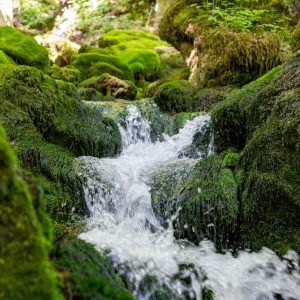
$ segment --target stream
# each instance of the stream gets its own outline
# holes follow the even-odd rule
[[[80,174],[85,180],[84,188],[86,201],[90,214],[85,232],[81,234],[80,238],[95,245],[100,252],[106,251],[114,267],[124,279],[128,287],[139,300],[156,299],[210,299],[213,292],[213,299],[239,300],[300,299],[300,271],[295,252],[289,251],[284,259],[279,258],[271,249],[264,248],[258,252],[240,251],[236,257],[229,253],[219,254],[211,241],[204,240],[198,246],[186,241],[175,240],[170,220],[168,229],[161,226],[152,209],[151,202],[151,174],[156,170],[175,163],[192,168],[197,160],[186,157],[182,154],[187,147],[192,144],[195,133],[201,133],[210,123],[210,115],[199,115],[188,121],[178,133],[172,136],[165,135],[162,141],[152,142],[150,138],[151,129],[149,123],[144,119],[136,106],[129,104],[125,124],[119,125],[124,151],[116,158],[108,158],[82,157],[78,158],[81,168]],[[208,155],[213,153],[212,137],[211,142],[205,145]],[[196,154],[200,160],[205,155],[201,152]]]

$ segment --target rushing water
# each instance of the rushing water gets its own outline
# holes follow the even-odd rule
[[[213,243],[204,240],[198,247],[187,242],[175,240],[171,225],[167,230],[161,227],[152,210],[149,177],[154,170],[175,162],[192,166],[196,161],[182,156],[183,150],[192,143],[194,134],[205,129],[210,121],[209,115],[200,115],[191,120],[175,136],[165,136],[162,142],[152,143],[150,139],[150,126],[135,106],[129,105],[126,120],[120,126],[124,149],[120,157],[100,159],[92,157],[80,157],[81,174],[85,179],[85,195],[90,214],[87,231],[79,236],[83,239],[92,243],[101,251],[108,250],[116,268],[126,279],[127,283],[138,299],[155,299],[155,290],[168,289],[172,291],[159,299],[202,299],[204,290],[212,290],[216,299],[241,300],[300,299],[300,268],[295,262],[298,256],[293,252],[288,253],[288,259],[282,260],[266,247],[257,253],[240,252],[236,258],[229,253],[224,255],[216,252]],[[212,149],[211,143],[207,145],[210,153]]]

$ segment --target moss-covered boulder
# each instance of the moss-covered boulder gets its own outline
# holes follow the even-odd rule
[[[81,102],[74,85],[61,81],[56,81],[34,68],[24,66],[2,65],[0,69],[0,117],[7,131],[9,138],[13,143],[23,167],[27,167],[40,177],[40,182],[45,189],[44,198],[46,203],[47,211],[56,218],[67,216],[71,212],[86,213],[85,201],[82,192],[82,184],[77,175],[76,166],[73,162],[75,157],[80,155],[103,156],[113,156],[121,151],[121,139],[116,122],[111,119],[102,115],[100,109],[91,107]]]
[[[151,33],[135,30],[113,30],[103,35],[98,42],[99,47],[104,49],[110,53],[113,53],[130,67],[136,79],[152,79],[158,76],[158,73],[160,69],[160,60],[159,56],[155,50],[155,47],[161,45],[166,44]]]
[[[239,186],[239,197],[241,205],[241,237],[250,248],[257,249],[264,245],[283,252],[292,247],[299,252],[300,248],[299,231],[300,225],[298,216],[300,212],[299,169],[300,156],[299,152],[300,96],[299,90],[300,74],[299,70],[300,62],[300,55],[295,55],[282,67],[278,67],[256,81],[231,95],[213,110],[212,116],[214,121],[216,150],[221,151],[231,146],[242,151],[236,168],[243,176]]]
[[[81,299],[92,299],[115,300],[133,300],[134,298],[128,290],[126,290],[123,282],[110,265],[108,259],[95,250],[95,249],[92,245],[77,239],[73,239],[69,240],[65,240],[57,245],[53,251],[53,258],[56,264],[64,273],[64,284],[63,289],[66,300],[71,297]]]
[[[103,100],[103,94],[98,91],[97,89],[93,88],[85,88],[81,87],[77,89],[77,91],[81,99],[85,101],[99,101]]]
[[[12,27],[4,26],[0,28],[0,49],[13,59],[16,63],[31,66],[36,67],[45,71],[49,68],[50,61],[48,57],[48,51],[42,46],[37,43],[35,39],[22,33],[18,30]]]
[[[81,80],[84,80],[94,76],[99,76],[104,73],[108,73],[119,77],[123,79],[129,80],[133,80],[133,75],[132,71],[127,64],[117,57],[111,55],[107,55],[96,53],[94,51],[85,53],[80,53],[72,57],[72,61],[71,65],[81,71]]]
[[[33,202],[33,198],[28,187],[22,179],[20,173],[17,169],[16,161],[2,126],[0,126],[0,215],[1,219],[0,230],[0,240],[1,244],[0,253],[0,264],[1,268],[0,279],[0,299],[13,300],[24,299],[62,299],[56,289],[56,275],[52,266],[48,258],[48,253],[50,249],[50,242],[44,235],[42,226],[38,217],[48,218],[43,215],[41,207],[38,214],[33,204],[39,206],[42,204]]]
[[[197,89],[193,86],[186,80],[172,80],[161,84],[158,82],[151,85],[144,91],[150,94],[154,93],[153,99],[155,102],[161,109],[163,111],[171,113],[186,112],[195,112],[200,111],[207,110],[224,99],[229,92],[231,88],[213,88]]]
[[[137,94],[137,89],[133,83],[129,81],[125,81],[118,78],[114,76],[105,73],[100,76],[93,77],[86,80],[80,83],[79,86],[85,88],[93,88],[100,92],[106,96],[111,96],[122,99],[134,100]]]
[[[254,17],[249,21],[246,16],[242,16],[242,10],[246,9],[250,15],[252,9],[265,7],[259,3],[253,4],[234,4],[238,9],[240,6],[240,24],[235,18],[234,13],[227,11],[225,6],[222,8],[222,2],[218,3],[218,11],[220,11],[220,21],[217,14],[202,3],[194,3],[196,1],[182,0],[180,1],[174,1],[167,10],[159,26],[159,34],[161,38],[166,40],[179,50],[187,60],[191,70],[190,80],[193,84],[203,86],[223,86],[233,84],[238,85],[242,85],[254,79],[280,63],[280,40],[278,35],[273,33],[261,30],[264,26],[263,18]],[[273,10],[270,9],[269,14],[273,15]],[[276,22],[273,19],[269,22]],[[226,19],[226,13],[229,15]]]
[[[11,58],[7,55],[1,50],[0,51],[0,63],[3,64],[15,64],[15,63],[12,58]]]
[[[59,68],[59,67],[55,65],[51,68],[50,75],[51,77],[55,79],[67,81],[65,82],[71,82],[75,84],[79,82],[80,80],[80,71],[74,67],[70,66],[71,67],[65,67]]]
[[[154,101],[163,111],[173,113],[185,111],[192,111],[189,106],[192,101],[195,91],[188,81],[184,80],[180,80],[178,81],[172,81],[161,85],[156,93],[153,98]]]
[[[156,214],[164,221],[165,221],[177,212],[177,217],[173,222],[176,237],[182,239],[186,238],[195,243],[198,243],[205,238],[209,238],[215,242],[218,249],[227,248],[232,245],[234,239],[232,238],[237,226],[239,212],[238,191],[238,186],[232,169],[226,163],[226,157],[224,154],[220,156],[211,156],[199,161],[195,167],[184,164],[180,166],[175,165],[158,172],[154,178],[152,192],[152,203]]]
[[[300,21],[294,30],[292,34],[291,47],[293,51],[297,51],[300,50]]]

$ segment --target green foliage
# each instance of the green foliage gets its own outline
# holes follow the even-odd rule
[[[43,234],[43,230],[38,218],[44,219],[43,212],[40,207],[38,213],[33,206],[40,206],[38,197],[34,200],[31,195],[27,186],[17,172],[16,162],[3,128],[0,126],[0,164],[1,168],[0,173],[0,214],[1,218],[0,233],[1,240],[0,261],[1,268],[0,281],[0,299],[6,300],[31,299],[62,299],[55,288],[56,276],[54,271],[48,258],[49,243]],[[33,186],[29,190],[33,192]]]
[[[90,299],[117,300],[132,300],[134,299],[130,292],[125,289],[124,284],[118,275],[114,272],[107,259],[103,256],[91,245],[77,239],[65,240],[56,246],[53,252],[53,257],[56,264],[64,273],[64,286],[63,288],[66,299],[71,296],[75,298]]]
[[[19,21],[30,28],[39,30],[47,32],[53,28],[55,21],[55,12],[59,7],[59,0],[19,0],[19,7],[20,19]]]
[[[119,29],[144,29],[148,22],[150,16],[151,18],[150,11],[154,9],[155,1],[151,0],[142,1],[126,0],[110,1],[112,0],[97,0],[93,3],[97,4],[93,7],[85,5],[85,1],[77,0],[76,1],[80,6],[78,12],[79,19],[76,25],[77,29],[83,32],[83,36],[88,43],[95,43],[95,36],[99,36],[112,30]]]
[[[3,26],[5,27],[0,27],[0,49],[13,59],[17,63],[31,66],[36,67],[45,71],[48,69],[50,63],[47,50],[42,46],[37,43],[32,37],[27,36],[16,29],[11,27]]]

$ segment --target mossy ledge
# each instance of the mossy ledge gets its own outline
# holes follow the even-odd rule
[[[0,116],[17,153],[22,166],[30,169],[39,179],[45,190],[44,197],[46,201],[47,211],[55,218],[64,218],[72,211],[80,213],[86,213],[85,204],[82,193],[82,186],[80,180],[76,174],[76,167],[73,162],[74,158],[81,155],[101,156],[113,156],[121,151],[121,140],[117,125],[113,119],[103,116],[99,109],[91,107],[81,102],[77,95],[76,89],[72,84],[61,81],[55,81],[37,69],[25,66],[1,65],[0,70],[1,83],[0,88]]]
[[[7,300],[36,299],[44,299],[55,300],[62,299],[56,287],[56,274],[53,267],[48,258],[51,242],[51,237],[45,238],[40,220],[47,218],[42,210],[38,197],[33,204],[33,198],[28,187],[22,179],[17,171],[16,161],[3,128],[0,124],[0,200],[0,217],[1,215],[0,234],[1,247],[0,254],[0,264],[1,268],[0,279],[0,299]],[[40,207],[38,214],[34,207]]]

